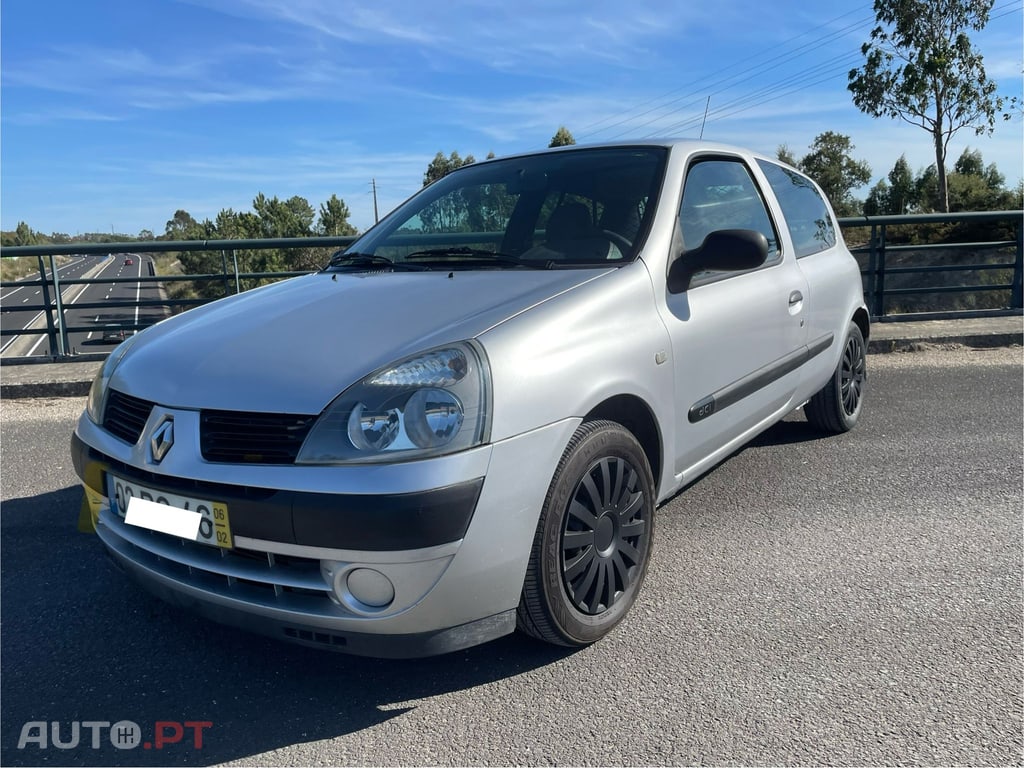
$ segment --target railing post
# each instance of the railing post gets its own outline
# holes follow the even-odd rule
[[[877,239],[877,246],[873,242],[873,248],[877,247],[875,293],[873,313],[875,317],[882,317],[885,313],[884,299],[885,295],[886,244],[886,223],[880,224]]]
[[[1016,236],[1016,247],[1011,294],[1011,309],[1024,309],[1024,219],[1017,217]]]
[[[867,283],[865,293],[865,301],[869,308],[870,312],[874,313],[877,272],[877,249],[876,247],[877,225],[871,221],[868,246]]]
[[[56,327],[58,331],[57,339],[58,351],[61,357],[66,356],[68,345],[63,303],[61,290],[59,284],[59,275],[54,255],[49,256],[51,272],[53,276],[56,310]]]
[[[50,306],[50,301],[48,284],[46,279],[45,266],[41,254],[38,258],[39,272],[42,285],[43,303],[45,307],[44,312],[46,318],[49,349],[49,356],[53,357],[53,351],[56,346],[56,331]]]
[[[239,274],[237,258],[237,253],[235,249],[232,249],[231,253],[232,255],[234,270],[236,294],[238,294],[241,292],[240,287]]]
[[[223,280],[223,291],[225,297],[229,295],[228,271],[227,264],[227,251],[222,248],[222,273],[224,277]]]

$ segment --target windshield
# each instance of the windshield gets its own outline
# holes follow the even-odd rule
[[[655,208],[655,196],[661,184],[667,151],[658,147],[616,147],[542,153],[466,166],[423,189],[333,260],[328,269],[503,269],[614,266],[635,259]]]

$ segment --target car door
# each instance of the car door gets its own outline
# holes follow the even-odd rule
[[[804,395],[810,396],[828,380],[834,370],[839,349],[843,344],[847,328],[855,310],[862,304],[862,284],[858,265],[843,243],[832,213],[822,193],[810,179],[794,170],[760,158],[757,163],[765,177],[784,218],[795,260],[808,284],[807,305],[804,312],[809,352],[808,362],[803,367],[801,389]]]
[[[673,350],[676,417],[676,479],[686,483],[734,448],[736,443],[791,409],[800,374],[798,370],[805,351],[806,330],[803,317],[806,282],[792,255],[782,253],[776,227],[750,170],[742,158],[717,155],[692,159],[686,172],[673,250],[682,254],[699,246],[710,232],[725,229],[753,229],[764,234],[769,244],[768,258],[760,268],[738,272],[698,272],[686,290],[666,295],[667,324]]]

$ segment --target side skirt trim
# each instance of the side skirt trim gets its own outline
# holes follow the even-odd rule
[[[689,423],[696,423],[729,406],[733,405],[799,368],[813,358],[830,348],[834,341],[834,333],[829,333],[823,336],[703,398],[689,408],[688,417]]]

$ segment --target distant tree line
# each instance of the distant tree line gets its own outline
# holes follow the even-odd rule
[[[221,210],[214,219],[197,220],[187,211],[179,208],[167,222],[161,236],[145,228],[137,235],[94,233],[72,237],[61,233],[46,235],[34,231],[24,222],[20,222],[14,231],[0,233],[0,242],[4,246],[62,244],[75,242],[112,243],[159,241],[264,239],[356,235],[358,230],[349,222],[350,212],[343,200],[334,195],[316,209],[303,197],[297,195],[285,200],[259,193],[253,201],[252,211],[237,212],[229,208]],[[306,271],[320,268],[329,258],[332,249],[299,247],[286,249],[238,249],[231,254],[231,261],[227,264],[227,254],[217,251],[188,251],[157,257],[158,271],[164,274],[223,274],[226,265],[232,271],[236,260],[240,273]],[[206,298],[216,298],[235,288],[233,284],[198,282],[172,285],[168,289],[176,296],[200,296]],[[240,280],[242,289],[254,287],[264,281],[257,278]]]
[[[197,221],[187,211],[179,209],[167,223],[163,234],[155,235],[150,229],[143,229],[136,236],[120,233],[88,233],[72,235],[55,232],[49,235],[34,230],[25,222],[19,222],[15,230],[0,232],[0,245],[9,246],[79,243],[114,243],[169,240],[260,238],[275,237],[341,236],[357,234],[357,229],[349,222],[350,212],[344,201],[334,195],[315,211],[304,197],[294,196],[285,201],[259,193],[253,201],[253,212],[236,212],[230,208],[222,210],[214,220]]]
[[[458,151],[453,151],[446,157],[443,152],[438,152],[428,166],[423,177],[423,186],[426,186],[459,168],[476,162],[475,157],[470,153],[463,158]],[[564,126],[560,126],[548,144],[549,148],[571,145],[577,143],[570,131]],[[486,159],[492,159],[496,156],[493,151],[488,153]]]
[[[163,240],[234,240],[356,235],[358,230],[349,222],[350,212],[344,201],[334,195],[316,209],[303,197],[297,195],[285,200],[259,193],[253,201],[253,211],[237,212],[230,208],[221,210],[213,220],[196,221],[187,211],[179,209],[166,223]],[[317,270],[327,261],[331,249],[298,247],[283,249],[237,249],[232,252],[230,270],[237,263],[239,273],[261,273]],[[226,254],[220,251],[183,251],[176,255],[183,274],[215,274],[224,272]],[[201,296],[211,298],[224,295],[224,287],[216,283],[195,283],[191,291]],[[241,279],[241,288],[246,289],[260,285],[265,279],[253,277]]]
[[[233,239],[356,235],[358,231],[350,222],[350,208],[334,194],[316,209],[301,195],[283,200],[258,193],[250,211],[221,210],[214,219],[198,220],[181,208],[166,223],[162,235],[143,228],[136,236],[116,233],[46,234],[34,230],[25,222],[19,222],[15,230],[0,232],[0,246],[60,244],[75,242],[103,243],[163,240]],[[786,144],[777,147],[777,158],[805,172],[819,183],[839,216],[940,212],[946,207],[935,164],[914,172],[903,155],[897,160],[885,179],[876,182],[863,201],[853,194],[873,177],[869,164],[854,157],[855,147],[848,136],[829,131],[817,135],[806,154],[799,157]],[[945,176],[949,211],[1017,210],[1024,206],[1024,181],[1011,188],[994,164],[985,165],[980,151],[966,148]],[[249,272],[314,269],[323,257],[322,249],[290,249],[288,253],[267,251],[247,252],[243,257]],[[448,156],[439,151],[426,167],[422,181],[424,187],[458,168],[476,162],[474,156],[452,151]],[[551,148],[576,143],[569,130],[562,125],[550,141]],[[213,266],[209,259],[197,261],[196,254],[183,254],[180,261],[187,267]]]
[[[985,165],[980,151],[966,148],[950,172],[946,173],[946,198],[940,190],[939,175],[934,164],[913,173],[904,154],[897,160],[885,179],[879,180],[870,190],[866,200],[854,198],[853,191],[867,183],[873,175],[869,164],[852,156],[854,147],[848,136],[827,131],[816,137],[808,153],[798,159],[786,144],[777,148],[777,158],[803,171],[820,185],[839,216],[844,216],[973,211],[1016,210],[1024,206],[1024,182],[1019,182],[1014,189],[1007,188],[1005,178],[993,164]]]

